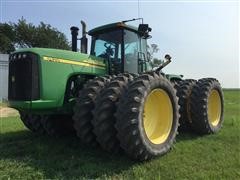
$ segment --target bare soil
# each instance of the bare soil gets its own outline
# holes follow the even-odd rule
[[[12,108],[1,106],[0,107],[0,118],[5,117],[11,117],[18,116],[19,115],[18,111]]]

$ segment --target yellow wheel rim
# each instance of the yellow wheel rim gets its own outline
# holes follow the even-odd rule
[[[173,121],[173,109],[170,97],[168,95],[163,89],[154,89],[147,97],[144,107],[144,112],[143,123],[145,132],[149,140],[154,144],[160,144],[166,141],[170,133]]]
[[[209,122],[210,122],[212,126],[217,126],[219,124],[221,115],[221,99],[219,94],[217,90],[212,90],[209,96],[208,101],[208,116]]]

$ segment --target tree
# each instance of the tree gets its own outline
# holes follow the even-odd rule
[[[150,62],[153,67],[158,67],[161,63],[162,65],[162,60],[158,59],[159,58],[154,57],[154,54],[158,52],[159,50],[158,45],[156,44],[150,44],[150,47],[148,44],[147,47],[150,58]]]
[[[15,34],[14,30],[13,30],[12,26],[6,23],[2,23],[1,25],[0,23],[0,52],[7,53],[9,53],[15,50],[14,44]]]
[[[148,52],[150,56],[151,61],[153,59],[153,55],[159,51],[158,45],[156,44],[151,44],[149,45],[151,46],[147,45]]]
[[[14,51],[15,49],[22,48],[40,47],[47,48],[52,48],[70,50],[69,42],[64,34],[51,26],[42,22],[37,26],[31,23],[27,23],[25,19],[21,18],[22,19],[19,19],[17,23],[0,23],[0,52],[4,53],[8,53]]]
[[[154,66],[158,66],[164,62],[162,60],[157,58],[153,58],[152,62]]]

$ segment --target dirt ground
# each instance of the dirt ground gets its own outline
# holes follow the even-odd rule
[[[18,116],[19,115],[18,111],[12,108],[6,107],[0,105],[0,118],[5,117]]]

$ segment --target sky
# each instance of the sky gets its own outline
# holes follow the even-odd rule
[[[239,18],[240,14],[239,9],[240,5],[238,1],[194,0],[187,0],[181,1],[174,0],[170,1],[164,0],[138,0],[128,0],[130,1],[122,0],[115,1],[107,0],[71,0],[67,1],[59,0],[0,0],[0,18],[1,22],[15,22],[23,16],[27,21],[36,25],[42,21],[55,27],[66,35],[70,41],[71,37],[69,28],[72,26],[80,26],[80,20],[84,20],[87,24],[87,31],[97,26],[129,19],[140,17],[144,17],[144,23],[148,23],[152,29],[151,33],[152,37],[148,42],[149,44],[154,43],[158,45],[160,50],[155,56],[162,59],[166,53],[172,55],[172,63],[167,66],[164,70],[165,73],[180,74],[184,75],[184,78],[192,78],[197,79],[205,77],[214,77],[218,79],[224,88],[240,88],[239,73],[240,66],[239,61]]]

